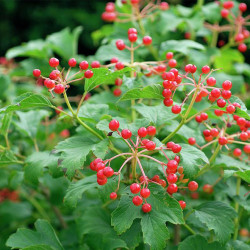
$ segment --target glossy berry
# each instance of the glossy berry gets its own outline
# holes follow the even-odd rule
[[[177,61],[174,59],[170,59],[168,63],[169,67],[173,68],[177,66]]]
[[[227,106],[226,109],[229,114],[233,114],[235,112],[235,108],[234,105],[231,104]]]
[[[240,118],[237,119],[237,125],[240,126],[245,126],[246,122],[245,118],[240,117]]]
[[[228,9],[230,9],[234,7],[234,2],[232,1],[225,1],[223,4],[223,8]]]
[[[142,205],[142,211],[145,213],[149,213],[152,209],[151,205],[148,203],[146,203]]]
[[[222,88],[225,90],[230,90],[232,87],[232,82],[228,80],[224,81],[222,84]]]
[[[173,153],[179,153],[180,152],[182,148],[179,144],[175,144],[172,148]]]
[[[170,172],[171,170],[171,173],[175,173],[177,170],[178,166],[178,162],[174,160],[171,160],[167,163],[167,167]]]
[[[214,137],[217,137],[219,135],[219,131],[215,128],[212,128],[210,131],[210,135]]]
[[[143,201],[142,197],[138,196],[134,196],[136,197],[133,197],[132,201],[135,206],[140,206],[143,202]]]
[[[218,107],[222,108],[226,106],[226,101],[223,99],[218,99],[217,102]]]
[[[128,129],[123,129],[121,133],[121,134],[124,139],[128,139],[132,137],[132,132]]]
[[[144,127],[142,127],[138,129],[138,133],[137,131],[139,137],[146,137],[148,133],[146,128]]]
[[[105,164],[103,162],[99,162],[96,164],[96,168],[97,172],[104,169],[105,168]]]
[[[130,189],[131,193],[135,194],[139,193],[141,189],[139,184],[138,183],[134,183],[130,185]]]
[[[225,145],[229,142],[228,141],[226,137],[220,137],[218,140],[219,144],[221,145]]]
[[[166,55],[166,59],[170,60],[171,59],[172,59],[174,55],[173,52],[168,52]]]
[[[114,173],[114,170],[110,167],[105,167],[103,170],[103,174],[107,177],[112,177]]]
[[[243,132],[240,134],[240,138],[243,142],[244,141],[248,140],[248,133],[247,132]]]
[[[75,58],[71,58],[70,60],[69,58],[68,65],[71,67],[75,67],[77,63],[76,59]]]
[[[49,78],[53,80],[59,79],[58,78],[60,75],[60,71],[56,70],[54,70],[49,74]]]
[[[174,160],[177,161],[178,165],[180,161],[180,156],[176,155],[175,154]]]
[[[120,70],[124,68],[124,64],[121,62],[119,62],[115,64],[115,68],[118,70]]]
[[[194,181],[191,181],[190,183],[189,181],[188,188],[190,191],[196,191],[198,188],[198,183]]]
[[[97,183],[100,185],[105,185],[107,182],[107,178],[103,179],[101,179],[97,178]]]
[[[214,88],[211,92],[212,97],[216,98],[216,99],[220,97],[221,91],[220,93],[220,89],[216,88]]]
[[[116,192],[112,192],[110,195],[110,199],[112,200],[116,200],[117,198],[117,193]]]
[[[200,115],[197,115],[195,118],[195,119],[197,123],[201,123],[203,120]]]
[[[207,64],[206,66],[203,66],[202,69],[202,73],[207,74],[210,72],[210,68]]]
[[[156,146],[156,144],[152,141],[148,141],[150,142],[147,142],[145,146],[147,150],[154,150]]]
[[[216,85],[216,79],[213,77],[209,77],[206,82],[207,82],[208,87],[209,86],[213,86]]]
[[[47,78],[47,79],[44,80],[44,84],[47,88],[51,89],[55,87],[55,82],[52,80]]]
[[[148,126],[147,128],[147,132],[149,136],[154,136],[156,133],[156,128],[153,126]]]
[[[169,184],[173,184],[177,182],[178,178],[176,174],[172,173],[171,173],[167,176],[167,180]]]
[[[207,129],[203,131],[203,135],[206,137],[210,136],[211,134],[210,130]]]
[[[116,42],[116,46],[118,50],[124,50],[126,46],[123,40],[117,40]]]
[[[93,75],[94,74],[93,71],[89,70],[86,70],[84,73],[85,78],[91,78]]]
[[[173,99],[171,98],[165,98],[163,102],[165,106],[169,107],[173,105]]]
[[[128,31],[128,35],[131,34],[137,34],[137,30],[134,28],[129,28]]]
[[[146,198],[148,198],[150,195],[150,190],[148,188],[144,188],[142,189],[141,189],[140,193],[141,197]]]
[[[223,90],[221,94],[224,99],[226,99],[226,100],[231,98],[231,94],[232,95],[230,90]]]
[[[167,143],[167,148],[168,148],[172,149],[175,144],[175,143],[171,141]]]
[[[239,9],[241,12],[245,12],[247,9],[247,5],[244,3],[240,3],[239,5]]]
[[[49,65],[52,67],[57,67],[59,64],[59,60],[56,58],[50,58],[49,61]]]
[[[159,8],[160,6],[160,9],[164,11],[169,9],[169,4],[166,2],[161,2]]]
[[[177,105],[176,105],[172,106],[172,107],[171,111],[172,109],[172,113],[177,114],[179,114],[181,111],[181,107]]]
[[[115,85],[117,86],[121,86],[123,82],[124,81],[120,78],[117,78],[115,81]]]
[[[222,9],[221,11],[221,15],[223,18],[227,18],[229,14],[229,11],[226,9]]]
[[[79,65],[80,69],[84,70],[88,69],[89,65],[87,61],[81,61]]]
[[[110,121],[109,125],[109,129],[112,131],[117,131],[119,127],[120,123],[119,125],[119,121],[115,120],[111,120],[113,121]]]
[[[243,149],[243,150],[246,154],[250,154],[250,145],[245,145]]]
[[[120,96],[122,92],[120,88],[117,88],[113,90],[113,92],[114,96],[119,97]]]
[[[106,177],[103,172],[104,169],[102,169],[98,171],[97,174],[97,178],[100,179],[106,179]]]
[[[188,143],[191,145],[194,145],[196,143],[196,139],[192,137],[188,139]]]
[[[204,112],[200,114],[201,119],[204,121],[206,121],[208,118],[208,114]]]
[[[143,39],[143,44],[146,46],[150,45],[151,43],[152,45],[152,38],[149,36],[144,36]]]
[[[167,189],[167,191],[170,195],[177,192],[178,190],[178,186],[175,184],[170,184]]]
[[[213,186],[209,184],[205,184],[203,187],[203,191],[206,193],[210,194],[213,193]]]
[[[216,116],[222,116],[224,113],[224,111],[222,110],[215,109],[214,112]]]
[[[57,84],[54,88],[54,92],[57,94],[62,94],[64,91],[65,90],[64,85],[60,84]]]
[[[91,67],[94,68],[100,68],[101,65],[99,61],[94,61],[91,63]]]
[[[147,139],[143,139],[141,142],[142,145],[144,146],[151,140]]]
[[[33,72],[33,76],[35,77],[39,77],[41,75],[41,71],[38,69],[34,69]]]
[[[179,203],[182,209],[182,210],[186,208],[186,202],[185,202],[181,200],[180,199]]]
[[[247,47],[246,44],[242,43],[238,45],[238,50],[243,53],[247,51]]]
[[[241,149],[237,148],[235,148],[233,152],[233,155],[237,157],[241,156],[242,152]]]
[[[137,38],[137,34],[133,33],[131,34],[129,34],[128,37],[129,41],[133,43],[134,42],[136,42],[138,37]]]

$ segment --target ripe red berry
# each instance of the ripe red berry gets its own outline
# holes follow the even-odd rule
[[[47,78],[47,79],[44,80],[44,84],[47,88],[51,89],[55,87],[55,82],[52,80]]]
[[[145,146],[147,150],[154,150],[156,146],[156,144],[152,141],[148,141],[150,142],[147,142]]]
[[[204,121],[208,119],[208,114],[203,112],[203,113],[200,114],[201,119]]]
[[[170,60],[171,59],[172,59],[174,55],[173,52],[168,52],[166,55],[166,59]]]
[[[232,104],[236,107],[241,108],[241,105],[239,103],[235,102]]]
[[[173,102],[173,99],[171,98],[165,98],[163,102],[164,102],[164,105],[168,107],[172,106]]]
[[[175,144],[172,148],[172,152],[175,153],[179,153],[180,152],[182,148],[179,144]]]
[[[175,154],[174,160],[177,161],[178,165],[180,161],[180,156],[176,155]]]
[[[219,144],[221,145],[225,145],[229,142],[228,141],[226,137],[220,137],[218,140]]]
[[[146,128],[144,127],[142,127],[138,129],[138,136],[141,137],[146,137],[148,133]]]
[[[225,90],[230,90],[232,87],[232,82],[228,80],[224,81],[222,84],[222,88]]]
[[[152,181],[157,182],[159,182],[160,178],[159,175],[155,175],[152,179]]]
[[[177,192],[178,190],[178,186],[175,184],[170,184],[167,189],[167,191],[170,195]]]
[[[214,86],[216,83],[216,79],[213,77],[209,77],[206,82],[207,82],[207,85],[210,86]]]
[[[187,73],[192,73],[192,74],[196,72],[197,68],[196,65],[189,64],[184,67],[186,68],[184,68]]]
[[[162,187],[166,187],[166,181],[162,179],[161,178],[158,182]]]
[[[137,38],[137,34],[133,33],[132,34],[128,34],[128,37],[129,41],[133,43],[134,42],[136,42],[138,37]]]
[[[247,30],[243,30],[242,33],[244,37],[244,39],[245,39],[249,38],[250,34],[250,32]]]
[[[141,142],[142,145],[144,146],[151,140],[147,139],[143,139]]]
[[[88,69],[89,65],[87,61],[82,61],[81,63],[80,61],[79,67],[83,70],[84,70]]]
[[[49,74],[49,78],[53,80],[56,80],[60,75],[60,71],[56,70],[54,70]]]
[[[167,164],[167,168],[168,168],[170,172],[171,170],[171,173],[175,173],[177,170],[178,166],[178,162],[174,160],[170,160]]]
[[[229,11],[226,9],[222,9],[221,11],[221,15],[223,18],[227,18],[229,14]]]
[[[76,59],[75,58],[71,58],[70,60],[69,58],[68,65],[71,67],[75,67],[77,63]]]
[[[178,178],[176,174],[172,173],[171,173],[167,176],[167,180],[169,184],[173,184],[177,182]]]
[[[247,5],[244,3],[240,3],[239,5],[239,9],[241,12],[245,12],[247,9]]]
[[[57,107],[57,110],[55,110],[56,114],[60,114],[61,113],[61,111],[59,111],[59,110],[63,110],[63,107],[62,106],[59,106]],[[59,110],[58,109],[59,109]]]
[[[211,135],[210,130],[207,129],[203,131],[203,135],[206,137],[210,136]]]
[[[102,17],[103,20],[108,22],[112,22],[116,20],[117,14],[114,12],[105,12],[107,11],[103,12],[101,17]]]
[[[57,94],[62,94],[64,91],[65,90],[64,85],[60,84],[57,84],[54,88],[54,92]]]
[[[35,77],[39,77],[41,75],[41,71],[38,69],[34,69],[33,72],[33,76]]]
[[[179,203],[182,209],[182,210],[186,208],[186,202],[185,202],[181,200],[180,199]]]
[[[144,188],[142,189],[141,189],[140,193],[141,197],[146,198],[148,198],[150,195],[150,190],[148,188]]]
[[[152,42],[152,38],[150,36],[147,36],[143,37],[143,44],[146,46],[150,45]]]
[[[156,128],[153,126],[148,126],[147,128],[147,132],[149,136],[154,136],[156,133]]]
[[[188,188],[190,191],[196,191],[198,188],[198,183],[194,181],[191,181],[190,183],[189,181]]]
[[[131,34],[137,34],[137,30],[134,28],[129,28],[128,31],[128,35]]]
[[[99,61],[94,61],[91,63],[91,67],[94,68],[100,68],[101,65]]]
[[[160,6],[160,9],[164,11],[169,9],[169,4],[166,2],[161,2],[159,8]]]
[[[223,99],[218,99],[217,102],[218,107],[222,108],[226,106],[226,101]]]
[[[177,114],[179,114],[181,111],[181,107],[177,105],[176,105],[172,106],[172,107],[171,111],[172,109],[172,113]]]
[[[138,183],[134,183],[130,185],[130,187],[131,193],[135,194],[139,193],[141,189],[139,184]]]
[[[244,141],[248,140],[249,135],[248,134],[247,132],[241,132],[240,137],[241,140]]]
[[[142,211],[145,213],[149,213],[152,209],[151,205],[148,203],[146,203],[142,205]]]
[[[172,72],[166,72],[165,75],[165,79],[169,81],[173,81],[175,78],[175,74]]]
[[[210,131],[210,135],[214,137],[217,137],[219,135],[219,131],[215,128],[212,128]]]
[[[241,156],[242,152],[241,149],[237,148],[235,148],[233,152],[233,155],[237,157]]]
[[[226,99],[226,100],[231,98],[231,91],[229,90],[223,90],[221,94],[224,99]]]
[[[50,58],[49,61],[49,65],[52,67],[57,67],[59,64],[59,60],[56,58]]]
[[[107,177],[112,177],[114,173],[114,170],[110,167],[105,167],[103,170],[103,174]]]
[[[111,2],[109,2],[106,4],[105,11],[108,12],[114,12],[115,10],[115,4]]]
[[[175,144],[175,143],[171,141],[167,143],[167,148],[168,148],[172,149]]]
[[[97,178],[97,183],[100,185],[105,185],[107,182],[107,178],[103,179],[101,179]]]
[[[128,139],[132,137],[132,132],[128,129],[123,129],[121,133],[121,134],[124,139]]]
[[[250,145],[245,145],[243,149],[246,154],[250,154]]]
[[[172,93],[173,92],[169,89],[163,89],[162,93],[163,97],[167,98],[167,99],[171,97]]]
[[[243,43],[242,43],[238,45],[238,50],[243,53],[247,51],[247,45]]]
[[[119,127],[120,126],[119,121],[115,120],[111,120],[113,121],[110,121],[109,125],[109,129],[112,131],[117,131]]]
[[[96,168],[97,172],[104,169],[105,168],[105,164],[103,162],[99,162],[96,164]]]
[[[113,92],[114,96],[119,97],[120,96],[122,92],[120,88],[117,88],[113,90]]]
[[[212,96],[217,99],[218,98],[219,98],[221,93],[220,90],[221,89],[216,88],[212,90],[211,93]]]
[[[124,64],[121,62],[119,62],[115,64],[115,68],[118,70],[120,70],[124,68]]]
[[[195,118],[196,122],[201,123],[203,120],[200,115],[197,115]]]
[[[93,71],[89,70],[86,70],[84,73],[85,78],[92,78],[93,74],[94,75]]]
[[[117,198],[117,193],[116,192],[112,192],[110,195],[110,199],[112,200],[116,200]]]
[[[169,67],[173,68],[177,66],[177,61],[174,59],[170,59],[168,63]]]
[[[235,41],[238,42],[243,42],[244,38],[244,35],[242,33],[238,33],[235,37]]]
[[[194,145],[196,143],[196,139],[192,137],[188,139],[188,143],[191,145]]]
[[[240,117],[240,118],[237,119],[237,125],[240,126],[245,126],[246,122],[245,118]]]
[[[213,193],[213,186],[209,184],[205,184],[203,187],[203,191],[206,193],[210,194]]]
[[[102,169],[98,171],[97,174],[97,178],[100,179],[106,179],[106,175],[105,177],[103,170],[105,169]]]
[[[143,202],[143,201],[142,197],[138,196],[134,196],[136,197],[133,197],[132,201],[135,206],[140,206]]]
[[[202,73],[207,74],[210,72],[210,68],[207,64],[206,66],[203,66],[202,69]]]
[[[124,50],[126,46],[123,40],[117,40],[116,42],[116,46],[118,50]]]
[[[226,109],[229,114],[233,114],[235,111],[235,107],[231,104],[227,106]]]
[[[234,2],[232,1],[225,1],[223,4],[223,8],[228,9],[230,9],[234,7]]]
[[[115,81],[115,85],[117,86],[121,86],[123,82],[124,81],[120,78],[117,78]]]

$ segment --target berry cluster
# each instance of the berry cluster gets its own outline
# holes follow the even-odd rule
[[[1,189],[0,192],[0,202],[2,202],[6,200],[9,200],[15,202],[19,201],[19,195],[17,191],[12,191],[7,188],[3,188],[5,189]]]
[[[64,93],[65,89],[69,88],[69,84],[76,81],[79,81],[85,78],[91,78],[93,75],[93,71],[88,69],[90,64],[86,61],[79,62],[79,66],[80,70],[74,74],[70,75],[71,68],[72,68],[76,67],[77,63],[76,59],[74,58],[69,59],[68,62],[69,68],[65,76],[64,75],[64,67],[61,71],[58,69],[59,65],[59,60],[56,58],[50,58],[49,60],[49,64],[52,68],[56,68],[55,69],[51,71],[48,78],[41,75],[41,70],[39,69],[34,69],[33,72],[34,77],[38,77],[38,81],[44,80],[43,81],[44,86],[48,88],[48,90],[51,94],[53,96],[52,90],[55,94],[60,94]],[[98,64],[100,62],[92,62],[91,66],[93,67],[91,68],[100,67]],[[83,73],[84,71],[84,75],[79,78],[76,77]]]
[[[153,126],[139,128],[136,135],[133,135],[129,129],[124,129],[119,132],[120,123],[116,120],[112,120],[109,124],[109,128],[112,132],[116,132],[127,144],[131,152],[119,154],[109,159],[105,160],[98,158],[91,162],[90,167],[92,170],[97,172],[97,183],[100,185],[105,185],[110,177],[114,176],[118,176],[118,185],[116,190],[110,194],[110,199],[115,200],[117,197],[117,192],[119,189],[121,178],[121,171],[130,160],[132,165],[132,177],[137,181],[130,186],[130,190],[132,194],[140,194],[133,197],[132,202],[137,206],[142,205],[142,210],[146,213],[151,211],[151,205],[146,201],[150,194],[149,184],[152,183],[159,185],[166,189],[166,192],[170,195],[176,193],[178,189],[187,188],[180,185],[187,183],[189,180],[184,178],[183,167],[179,165],[181,156],[177,155],[172,159],[167,156],[166,151],[170,151],[176,154],[180,153],[181,149],[182,149],[180,145],[173,142],[169,142],[165,145],[157,147],[155,142],[151,140],[156,135],[156,128]],[[161,179],[159,175],[156,175],[150,178],[146,175],[141,162],[140,158],[149,159],[161,165],[163,174],[166,180]],[[124,157],[128,157],[121,166],[118,172],[114,172],[113,168],[111,168],[111,161],[121,156]],[[147,154],[148,151],[153,151],[161,153],[166,158],[166,162],[163,162]],[[188,183],[188,188],[191,192],[197,190],[198,185],[194,180]],[[138,164],[140,171],[142,175],[139,177],[136,170],[137,164]],[[185,201],[180,201],[180,206],[184,209],[186,205]],[[146,139],[147,135],[150,139]],[[132,140],[133,136],[136,138]]]

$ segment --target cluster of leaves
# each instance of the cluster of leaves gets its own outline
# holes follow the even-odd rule
[[[213,114],[217,107],[204,100],[193,105],[185,104],[180,114],[174,114],[162,102],[162,80],[158,73],[148,77],[131,63],[131,55],[129,50],[120,51],[116,49],[115,43],[117,39],[123,39],[128,45],[127,30],[132,27],[138,28],[138,40],[149,34],[153,40],[152,46],[142,47],[135,51],[134,62],[141,62],[153,60],[163,61],[167,52],[173,52],[178,62],[178,68],[182,69],[187,62],[196,65],[199,71],[207,63],[211,68],[224,68],[213,73],[219,88],[225,79],[234,83],[231,92],[246,100],[250,68],[244,61],[244,57],[233,44],[221,48],[217,47],[218,35],[208,29],[204,23],[216,24],[222,21],[220,14],[221,8],[216,2],[203,5],[201,0],[197,5],[189,8],[180,5],[172,6],[166,11],[159,11],[153,17],[105,25],[91,35],[95,43],[102,42],[95,55],[86,57],[79,55],[77,49],[78,39],[81,33],[81,26],[72,31],[67,28],[42,40],[31,41],[7,51],[6,60],[0,68],[0,95],[2,102],[0,125],[0,189],[14,191],[18,198],[0,200],[0,249],[118,249],[146,249],[148,244],[152,249],[164,249],[167,243],[170,250],[177,244],[179,250],[194,249],[248,249],[248,231],[249,199],[247,193],[247,186],[250,181],[249,156],[235,157],[232,152],[237,147],[243,149],[243,145],[229,145],[229,150],[225,147],[218,147],[216,142],[203,149],[188,145],[188,139],[193,136],[199,145],[206,143],[201,133],[205,127],[194,121],[183,122],[183,118],[190,118],[205,109],[212,123],[220,126],[225,123]],[[111,178],[106,186],[98,186],[89,165],[96,157],[106,159],[128,150],[127,145],[115,133],[111,136],[108,124],[111,119],[118,119],[121,129],[128,129],[135,135],[139,127],[156,126],[158,133],[154,141],[157,146],[170,140],[181,145],[180,163],[184,170],[185,178],[195,178],[200,188],[194,193],[185,190],[170,197],[162,187],[154,184],[150,185],[151,194],[148,200],[153,210],[145,215],[140,208],[133,205],[128,185],[132,183],[129,164],[122,174],[123,179],[118,195],[119,199],[111,202],[109,196],[116,188],[117,183]],[[60,57],[62,65],[66,65],[68,58],[75,57],[78,62],[85,60],[92,62],[98,60],[103,66],[114,57],[130,66],[118,71],[110,70],[106,67],[93,69],[93,77],[85,80],[73,82],[67,92],[67,98],[58,95],[54,99],[32,76],[33,68],[40,68],[44,76],[49,74],[51,69],[48,65],[49,58],[55,55]],[[143,159],[142,164],[149,178],[158,175],[165,177],[162,169],[157,164]],[[234,95],[230,101],[241,104],[241,109],[236,109],[237,115],[249,120],[246,104]],[[112,94],[117,77],[124,79],[121,87],[122,97],[117,97]],[[185,98],[187,89],[183,87],[176,90],[174,101],[178,104]],[[132,6],[117,1],[116,10],[122,13],[131,13]],[[114,160],[113,170],[118,171],[123,162],[120,158]],[[178,202],[179,199],[186,200],[187,206],[183,212]],[[206,183],[212,186],[212,192],[202,188]],[[153,152],[155,158],[162,161],[162,154]],[[237,133],[236,127],[232,126],[229,130],[230,134]],[[190,116],[185,117],[187,109]],[[82,93],[85,98],[82,105]],[[76,113],[79,101],[81,105]]]

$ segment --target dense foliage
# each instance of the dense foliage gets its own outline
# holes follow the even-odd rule
[[[206,3],[199,1],[191,8],[159,1],[119,0],[115,3],[107,3],[101,18],[109,23],[92,34],[93,41],[100,44],[95,55],[86,57],[78,53],[78,42],[83,27],[66,28],[43,39],[31,41],[10,49],[1,60],[0,74],[2,107],[0,111],[0,179],[0,249],[7,249],[164,249],[231,249],[240,250],[249,249],[249,197],[248,188],[250,180],[249,158],[250,150],[250,117],[248,111],[248,83],[250,76],[250,65],[245,62],[244,54],[250,41],[250,34],[247,28],[250,24],[250,17],[246,15],[247,4],[230,1]]]

